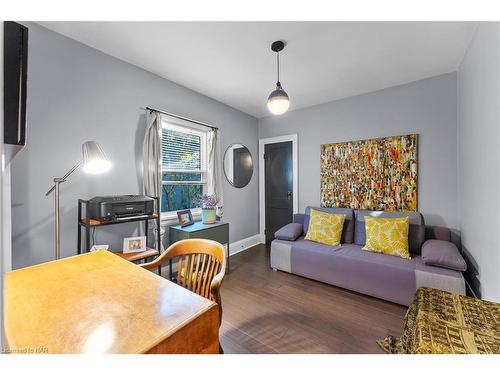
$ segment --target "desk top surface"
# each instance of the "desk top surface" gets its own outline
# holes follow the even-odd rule
[[[171,226],[171,228],[188,232],[194,232],[198,231],[212,228],[229,224],[226,222],[217,221],[213,224],[205,224],[201,221],[197,221],[192,224],[181,228],[180,224]]]
[[[188,323],[211,308],[215,303],[156,275],[105,250],[94,252],[28,267],[10,272],[5,275],[5,331],[10,350],[20,352],[34,350],[51,353],[140,353],[145,352],[164,340]]]

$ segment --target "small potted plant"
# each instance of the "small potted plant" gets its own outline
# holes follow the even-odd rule
[[[203,224],[214,224],[216,221],[216,213],[217,205],[220,199],[216,194],[210,195],[206,194],[201,197],[202,219]]]

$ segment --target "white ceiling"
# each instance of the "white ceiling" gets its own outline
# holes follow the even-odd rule
[[[267,96],[274,89],[276,78],[275,55],[269,48],[274,40],[284,40],[287,45],[281,55],[281,82],[290,97],[292,110],[389,87],[457,70],[477,24],[470,22],[40,22],[41,25],[182,85],[259,118],[270,115],[266,107]]]

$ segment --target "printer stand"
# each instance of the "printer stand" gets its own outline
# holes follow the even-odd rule
[[[123,218],[116,220],[96,220],[90,218],[88,206],[88,200],[78,199],[78,226],[77,230],[78,234],[78,254],[89,252],[91,247],[91,231],[99,227],[125,223],[138,222],[144,222],[144,234],[148,239],[148,227],[150,219],[155,221],[157,237],[156,242],[159,249],[148,248],[144,251],[135,253],[123,253],[123,251],[111,251],[124,259],[134,262],[139,261],[147,262],[148,258],[155,257],[161,253],[160,215],[159,214],[159,201],[157,197],[153,197],[155,200],[155,213],[152,215],[145,215],[133,217]],[[169,278],[172,274],[172,265],[170,262],[169,267]],[[84,232],[84,238],[82,238],[82,232]],[[161,268],[157,271],[161,274]],[[82,239],[84,244],[82,248]]]

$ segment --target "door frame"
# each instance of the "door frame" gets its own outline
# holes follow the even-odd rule
[[[265,168],[264,155],[265,145],[268,144],[278,143],[292,141],[292,162],[293,184],[293,214],[298,213],[298,135],[296,133],[286,135],[259,139],[259,231],[261,243],[265,243],[265,236],[264,234],[265,226]]]

